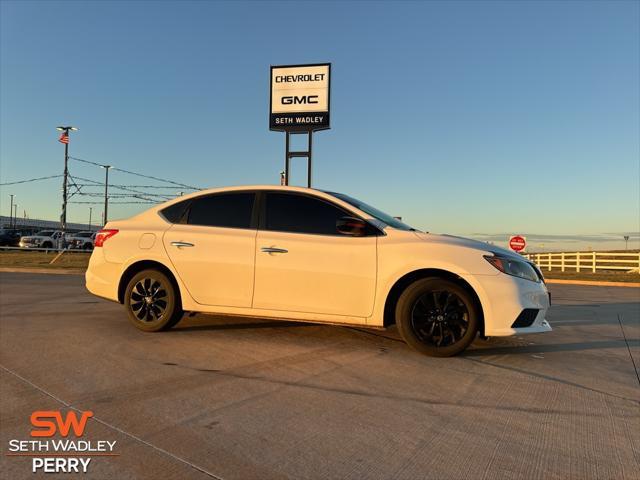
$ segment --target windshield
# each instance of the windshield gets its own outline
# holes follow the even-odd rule
[[[333,192],[325,192],[350,204],[360,210],[370,215],[380,221],[398,230],[413,231],[417,230],[390,215],[387,214],[363,202],[344,194]]]
[[[37,236],[44,236],[48,237],[53,235],[53,231],[41,231],[37,233]]]

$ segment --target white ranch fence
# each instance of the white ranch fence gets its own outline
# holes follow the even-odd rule
[[[612,252],[553,252],[551,253],[541,253],[523,254],[523,256],[534,262],[542,269],[550,270],[555,269],[560,269],[561,271],[590,272],[595,273],[602,270],[619,270],[631,272],[638,272],[640,268],[640,253]]]

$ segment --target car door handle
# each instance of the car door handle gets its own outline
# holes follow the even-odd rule
[[[280,248],[270,247],[261,247],[261,251],[265,253],[288,253],[288,250]]]
[[[184,247],[193,247],[194,245],[194,244],[186,242],[178,241],[175,241],[171,242],[171,245],[179,248]]]

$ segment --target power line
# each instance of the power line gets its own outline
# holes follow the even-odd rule
[[[109,198],[116,197],[122,197],[120,196],[129,197],[138,197],[138,195],[131,193],[132,194],[126,193],[108,193]],[[93,192],[81,192],[78,194],[84,196],[103,197],[104,195],[103,193]],[[149,194],[145,194],[145,196],[163,198],[161,199],[172,198],[170,199],[176,198],[176,195],[169,195]]]
[[[102,167],[106,166],[105,165],[91,161],[71,156],[69,158],[80,162],[97,166]]]
[[[23,180],[12,182],[0,183],[0,186],[2,186],[20,184],[43,180],[57,178],[64,176],[62,175],[53,175],[51,176],[50,176],[34,178]]]
[[[183,187],[166,185],[121,185],[126,187],[135,188],[154,188],[161,189],[165,188],[170,189],[180,189],[185,187]],[[82,184],[78,184],[78,186],[88,186],[90,185]],[[110,183],[110,187],[115,185]]]
[[[158,177],[142,174],[134,172],[111,166],[111,170],[117,171],[145,178],[152,179],[158,181],[175,185],[180,187],[187,188],[193,190],[201,190],[201,188],[191,186],[170,180],[158,178]],[[93,165],[101,167],[105,167],[105,165],[79,158],[70,156],[69,158],[74,160]]]
[[[129,192],[140,194],[138,195],[154,196],[154,194],[148,194],[144,192],[138,190],[132,189],[122,186],[118,186],[110,184],[111,187],[126,191],[131,191]],[[96,186],[104,186],[104,184],[93,180],[80,177],[76,176],[75,178],[87,182],[92,182]],[[154,199],[150,198],[143,198],[141,199],[155,201]],[[161,197],[167,200],[174,197]]]
[[[161,202],[151,201],[116,201],[114,202],[109,202],[110,206],[112,204],[150,204],[155,205]],[[68,202],[71,204],[81,204],[102,205],[103,203],[104,202],[83,201],[77,201],[73,202]]]

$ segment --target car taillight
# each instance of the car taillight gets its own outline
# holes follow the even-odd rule
[[[119,230],[115,229],[105,229],[98,231],[95,238],[95,247],[102,247],[105,241],[111,237],[118,233]]]

